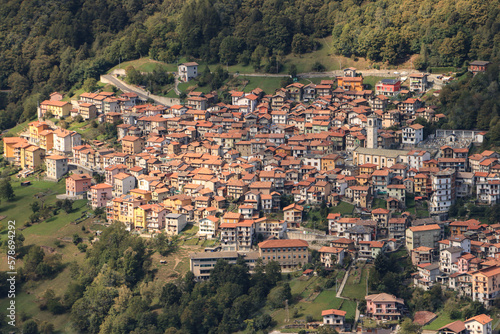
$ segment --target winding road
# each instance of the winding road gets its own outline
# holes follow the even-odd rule
[[[180,104],[180,99],[176,98],[172,98],[164,97],[152,94],[145,90],[136,86],[130,85],[119,79],[115,76],[111,75],[101,75],[100,80],[102,82],[111,84],[115,86],[119,89],[125,92],[132,92],[137,94],[139,98],[145,101],[148,99],[151,99],[157,103],[162,105],[169,106],[176,104]],[[177,87],[177,81],[175,86],[176,94],[178,90]]]

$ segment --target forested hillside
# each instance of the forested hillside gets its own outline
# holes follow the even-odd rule
[[[78,0],[25,0],[1,0],[0,5],[0,89],[13,89],[7,102],[0,106],[0,129],[8,128],[34,114],[37,101],[43,100],[53,90],[67,91],[72,87],[78,87],[87,77],[95,77],[119,62],[144,56],[172,63],[184,55],[212,63],[237,64],[250,64],[257,70],[264,70],[263,63],[291,52],[298,54],[308,52],[318,47],[315,38],[333,35],[333,51],[345,56],[366,57],[373,61],[394,64],[408,59],[410,55],[421,54],[415,62],[418,68],[424,69],[429,66],[460,66],[468,59],[494,60],[498,58],[500,47],[500,1],[446,0],[341,1],[327,0],[165,0],[114,1]]]
[[[478,74],[475,76],[469,73],[448,85],[443,88],[440,95],[438,103],[441,111],[447,114],[447,121],[443,126],[452,129],[479,129],[489,131],[488,140],[485,144],[485,147],[500,147],[500,90],[499,86],[500,76],[500,69],[498,63],[494,63],[489,66],[487,72]]]

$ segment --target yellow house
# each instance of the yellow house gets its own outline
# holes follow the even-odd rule
[[[191,205],[192,201],[191,197],[183,194],[172,196],[163,201],[164,207],[173,213],[179,213],[180,209],[185,206]]]
[[[377,170],[377,166],[376,164],[366,163],[367,164],[360,165],[359,168],[359,173],[362,174],[373,174],[374,171]]]
[[[151,201],[152,199],[152,192],[150,191],[145,190],[137,188],[130,191],[130,195],[134,196],[134,197],[142,199],[146,201]]]
[[[141,228],[146,229],[146,221],[147,211],[151,209],[151,205],[147,204],[146,205],[142,205],[135,208],[134,209],[134,227],[137,228]]]
[[[242,214],[228,211],[228,212],[225,213],[221,220],[221,224],[236,224],[243,218]]]
[[[53,137],[54,137],[53,133],[55,133],[51,130],[43,130],[39,135],[39,146],[43,149],[47,151],[52,149],[54,145]]]
[[[21,167],[23,168],[30,169],[34,170],[35,169],[43,163],[43,159],[45,151],[39,147],[31,145],[30,146],[22,149],[21,158]]]
[[[15,137],[5,137],[3,138],[4,150],[4,156],[8,161],[12,161],[15,160],[16,155],[15,154],[16,148],[15,146],[19,144],[28,144],[28,143],[25,138]]]
[[[328,171],[332,170],[336,168],[335,165],[337,161],[341,163],[343,159],[337,154],[330,154],[323,156],[321,159],[321,170],[325,170]]]
[[[51,113],[57,118],[63,118],[69,116],[72,106],[69,102],[61,101],[57,101],[45,100],[40,104],[41,114],[44,115],[47,113]]]
[[[51,130],[49,126],[46,122],[40,121],[36,121],[29,123],[29,142],[34,145],[39,145],[40,135],[43,132],[47,130]]]

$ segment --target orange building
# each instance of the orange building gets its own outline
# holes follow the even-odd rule
[[[337,77],[337,85],[338,87],[348,91],[362,91],[363,89],[363,77]]]
[[[8,161],[14,161],[16,156],[15,151],[16,151],[16,147],[15,146],[19,144],[28,144],[27,140],[23,138],[17,137],[5,137],[3,138],[4,150],[4,156],[7,160]]]

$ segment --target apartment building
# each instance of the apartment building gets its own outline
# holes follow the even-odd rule
[[[484,314],[481,314],[474,317],[465,320],[465,327],[467,328],[468,334],[492,334],[492,321],[493,319],[488,316]]]
[[[366,304],[367,315],[377,320],[399,320],[401,316],[401,310],[404,305],[404,300],[397,298],[393,295],[385,293],[377,294],[369,295],[365,296]]]
[[[277,261],[280,265],[283,271],[293,270],[300,267],[309,261],[308,246],[307,241],[296,239],[282,239],[278,240],[268,240],[258,244],[259,250],[259,254],[265,264],[271,261]]]
[[[433,191],[429,205],[429,210],[431,215],[447,215],[450,206],[454,203],[455,199],[455,178],[456,172],[452,169],[446,169],[440,171],[436,173],[431,176],[432,189]]]
[[[92,209],[94,210],[97,208],[106,208],[108,201],[112,200],[112,186],[105,183],[101,183],[90,187],[89,200],[90,200]]]
[[[194,275],[196,280],[200,281],[209,279],[211,271],[212,271],[219,260],[227,261],[230,264],[236,264],[239,257],[242,257],[248,268],[251,273],[255,267],[256,262],[259,257],[259,253],[255,251],[242,254],[232,251],[223,251],[219,252],[206,252],[190,253],[190,270]]]
[[[408,228],[406,231],[406,246],[409,252],[414,249],[422,246],[437,249],[438,245],[438,241],[441,240],[441,230],[440,226],[436,224],[431,225],[413,226]]]
[[[187,224],[187,216],[184,214],[180,214],[170,213],[165,216],[165,230],[167,234],[172,235],[177,235],[184,229]]]
[[[302,222],[303,207],[295,203],[294,203],[284,208],[283,209],[285,222],[290,223],[292,228],[293,227],[299,227]]]
[[[482,303],[487,307],[492,306],[496,299],[500,294],[500,284],[498,284],[500,281],[500,266],[496,265],[490,267],[479,270],[471,273],[472,279],[472,297],[473,301],[478,301]]]
[[[46,157],[45,156],[46,170],[46,176],[51,179],[57,180],[63,177],[68,171],[68,158],[64,156],[58,155],[51,155]]]

